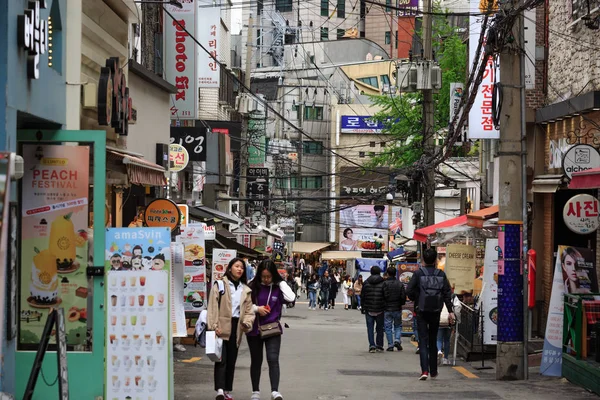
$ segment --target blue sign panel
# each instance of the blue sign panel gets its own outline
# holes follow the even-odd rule
[[[372,116],[341,116],[341,133],[368,133],[377,134],[381,133],[384,127],[384,123],[375,121],[372,118]]]

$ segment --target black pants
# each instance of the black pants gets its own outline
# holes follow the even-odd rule
[[[252,386],[252,391],[259,391],[262,364],[263,362],[263,343],[266,350],[267,361],[269,368],[269,374],[271,386],[271,391],[278,391],[280,376],[279,358],[281,343],[281,335],[263,339],[259,336],[247,336],[247,340],[251,357],[251,365],[250,370]]]
[[[222,389],[225,391],[232,391],[234,378],[235,368],[238,354],[237,339],[237,327],[239,322],[239,318],[232,318],[231,325],[231,334],[229,340],[223,342],[222,357],[221,362],[215,363],[214,370],[214,376],[215,390]]]
[[[331,307],[335,307],[335,300],[337,295],[337,291],[335,292],[330,292],[329,303],[330,301]]]
[[[419,342],[421,371],[424,372],[428,372],[433,376],[437,375],[437,335],[439,327],[440,312],[419,312],[417,322]]]

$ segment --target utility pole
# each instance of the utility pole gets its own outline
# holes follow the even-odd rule
[[[498,317],[496,380],[521,380],[525,378],[525,364],[526,350],[524,344],[524,313],[523,256],[523,188],[522,155],[524,150],[521,145],[524,126],[522,122],[523,115],[522,111],[523,103],[522,88],[523,82],[521,48],[523,33],[523,19],[522,14],[512,28],[512,36],[514,40],[505,46],[500,53],[500,61],[502,100],[500,116],[499,165],[500,170],[499,183],[499,244]],[[512,0],[499,3],[504,12],[509,13],[513,11],[517,2]]]
[[[300,109],[298,121],[298,125],[300,133],[299,138],[298,161],[298,167],[297,182],[299,190],[298,193],[298,197],[302,197],[302,171],[303,149],[303,121],[304,115],[306,108],[305,100],[303,94],[303,81],[304,80],[300,79],[299,100],[299,109]],[[302,200],[297,202],[297,206],[295,211],[296,217],[296,223],[300,223],[299,219],[301,211],[302,205]]]
[[[240,154],[241,160],[241,172],[239,194],[240,198],[246,198],[246,191],[247,179],[246,179],[248,168],[248,139],[250,135],[248,135],[250,114],[246,112],[242,117],[241,144],[241,150]],[[244,84],[250,91],[251,79],[252,51],[253,41],[253,19],[252,14],[249,14],[248,23],[246,48],[245,71]],[[245,96],[250,97],[250,93],[246,93]]]
[[[423,136],[425,140],[425,154],[433,154],[435,150],[434,133],[434,112],[433,91],[431,88],[423,90]],[[429,226],[435,224],[435,168],[431,165],[426,166],[423,192],[424,196],[423,202],[424,218],[424,225]],[[423,38],[424,62],[433,65],[432,34],[432,0],[424,0],[423,31]]]

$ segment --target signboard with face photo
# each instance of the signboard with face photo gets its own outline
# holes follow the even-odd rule
[[[388,251],[388,231],[380,229],[356,228],[349,228],[340,228],[339,250],[346,251],[379,251],[384,252]]]
[[[352,227],[367,228],[384,229],[389,228],[389,207],[382,205],[360,205],[351,207],[342,205],[340,210],[339,221],[340,227]]]

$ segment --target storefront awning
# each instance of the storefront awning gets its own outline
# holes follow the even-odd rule
[[[212,248],[218,248],[236,250],[239,258],[240,257],[256,258],[263,255],[262,253],[253,249],[247,247],[223,235],[218,231]]]
[[[293,248],[292,253],[304,253],[309,254],[329,246],[331,245],[331,243],[323,242],[293,242]]]
[[[162,186],[166,185],[166,170],[161,166],[146,160],[142,158],[118,151],[117,149],[107,149],[107,162],[119,165],[123,165],[126,171],[129,183],[131,184],[153,186]]]
[[[555,193],[565,181],[565,175],[540,175],[535,177],[532,183],[532,193]]]
[[[584,171],[578,172],[573,173],[571,181],[569,185],[569,189],[595,189],[600,188],[600,168],[595,168]]]
[[[196,206],[194,207],[190,207],[189,210],[190,217],[199,220],[203,221],[210,220],[217,220],[228,224],[232,224],[241,225],[244,221],[236,217],[220,211],[204,206]]]
[[[267,235],[272,236],[277,239],[282,240],[283,240],[284,236],[285,235],[281,232],[276,231],[265,227],[260,227],[261,230]]]
[[[328,259],[341,260],[346,260],[360,258],[362,257],[362,253],[359,251],[326,251],[322,253],[322,259],[324,260]]]
[[[452,226],[463,225],[467,223],[467,215],[464,215],[454,218],[432,225],[419,229],[414,232],[413,239],[424,243],[427,242],[428,237],[435,234],[437,229],[450,227]]]
[[[497,217],[499,212],[499,205],[494,205],[469,214],[467,214],[467,225],[471,227],[479,228],[483,227],[486,220]]]

